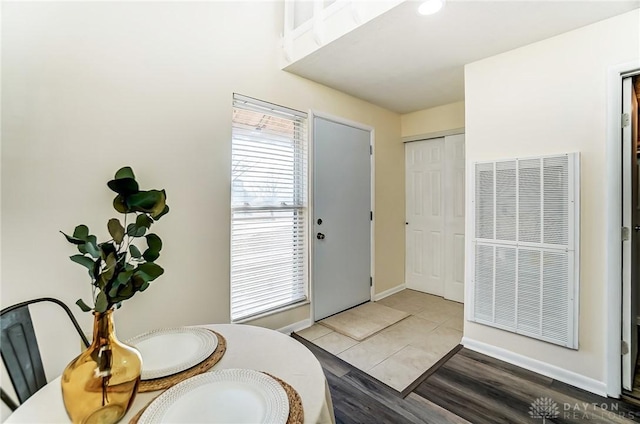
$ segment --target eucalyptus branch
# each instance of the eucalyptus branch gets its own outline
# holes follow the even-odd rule
[[[107,183],[108,187],[118,194],[112,204],[117,212],[124,214],[124,228],[117,218],[108,220],[107,227],[112,238],[105,243],[97,243],[96,236],[90,234],[87,225],[78,225],[71,236],[63,233],[68,241],[77,246],[80,253],[70,257],[71,260],[87,268],[91,276],[93,308],[89,307],[80,299],[76,302],[83,311],[95,310],[100,313],[132,297],[135,293],[146,290],[149,284],[164,273],[164,269],[155,263],[162,247],[162,240],[155,234],[146,235],[148,248],[142,253],[136,248],[133,255],[131,251],[134,239],[143,236],[151,225],[170,211],[166,202],[166,194],[164,190],[156,190],[140,191],[131,167],[124,167],[117,171],[114,179]],[[137,218],[134,224],[127,224],[128,213],[134,213]],[[131,225],[131,229],[126,228]]]

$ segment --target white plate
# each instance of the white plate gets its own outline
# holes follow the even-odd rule
[[[139,350],[143,360],[143,364],[141,376],[142,380],[146,380],[164,377],[186,370],[202,362],[214,352],[218,343],[218,339],[214,333],[204,328],[184,328],[159,329],[135,337],[125,342]]]
[[[246,423],[255,424],[260,423],[285,424],[288,418],[289,406],[287,395],[283,387],[274,379],[260,372],[246,369],[226,369],[204,373],[188,379],[172,387],[155,399],[147,408],[138,421],[139,424],[172,423],[222,423],[227,424]]]

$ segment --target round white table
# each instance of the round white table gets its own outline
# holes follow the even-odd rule
[[[299,394],[303,402],[305,424],[326,423],[335,423],[329,388],[319,362],[309,350],[294,339],[276,331],[254,326],[231,324],[216,324],[201,326],[213,330],[224,336],[227,342],[227,349],[225,355],[211,370],[243,368],[267,372],[289,383]],[[5,423],[68,423],[69,419],[64,408],[59,377],[49,383],[31,397],[9,416]],[[128,423],[133,416],[157,396],[161,391],[138,393],[132,407],[121,422]]]

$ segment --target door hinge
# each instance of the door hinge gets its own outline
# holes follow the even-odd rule
[[[374,154],[373,153],[373,148],[371,144],[370,146],[370,155]]]
[[[622,114],[621,123],[621,127],[624,128],[630,125],[630,117],[629,113],[624,113]]]
[[[621,235],[622,237],[622,241],[628,241],[630,238],[630,231],[628,227],[622,227],[622,231]]]
[[[629,346],[627,342],[623,340],[621,342],[621,355],[625,355],[629,353]]]
[[[370,221],[374,220],[373,219],[373,211],[370,211]]]
[[[370,287],[372,287],[372,276],[370,276]]]

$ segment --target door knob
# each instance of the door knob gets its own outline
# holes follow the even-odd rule
[[[322,233],[317,233],[317,239],[321,240],[325,239],[325,235]]]
[[[640,226],[635,226],[634,229],[636,231],[640,231]]]

